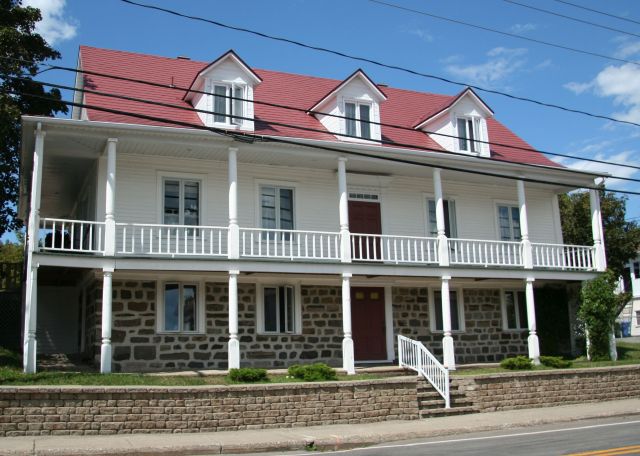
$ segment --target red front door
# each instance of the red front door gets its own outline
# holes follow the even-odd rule
[[[387,360],[386,339],[385,310],[384,295],[384,288],[362,287],[351,287],[351,294],[352,318],[352,331],[354,344],[355,358],[356,361],[378,360]]]
[[[349,228],[351,233],[355,233],[357,235],[352,235],[352,256],[354,260],[380,260],[382,257],[380,250],[381,245],[379,237],[358,236],[357,234],[381,234],[381,219],[380,204],[377,202],[349,201]]]

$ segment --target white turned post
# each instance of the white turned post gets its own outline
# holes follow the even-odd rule
[[[239,368],[240,366],[240,352],[238,336],[238,297],[237,282],[239,271],[233,270],[229,272],[228,300],[229,306],[229,330],[228,353],[228,369]]]
[[[535,279],[530,277],[526,279],[526,287],[525,292],[527,317],[529,333],[528,340],[528,347],[529,357],[536,366],[540,364],[540,357],[539,340],[537,334],[534,293],[533,283]]]
[[[611,330],[609,334],[609,350],[610,360],[613,361],[617,361],[618,359],[617,346],[615,335],[615,329],[613,323],[611,326]]]
[[[107,159],[107,174],[105,200],[105,245],[104,256],[115,256],[116,232],[115,209],[116,177],[116,151],[117,139],[110,137],[107,141],[106,151]]]
[[[228,193],[229,215],[228,251],[228,259],[238,259],[240,250],[240,238],[238,220],[237,165],[237,153],[238,149],[232,146],[228,150]]]
[[[525,191],[524,181],[518,179],[517,184],[517,189],[519,205],[519,215],[521,238],[523,260],[524,268],[527,269],[533,269],[533,263],[532,246],[529,237],[528,217],[527,210]]]
[[[38,265],[34,264],[33,255],[38,249],[40,204],[41,200],[41,188],[45,133],[42,129],[39,122],[35,134],[35,142],[31,186],[30,210],[28,223],[27,242],[27,263],[26,286],[23,345],[23,368],[25,373],[36,373],[36,364],[37,342],[36,336],[37,324],[37,277]]]
[[[345,263],[350,263],[352,259],[351,254],[348,203],[348,195],[346,173],[346,166],[347,158],[343,157],[338,157],[338,180],[339,202],[339,215],[341,247],[341,261]]]
[[[113,269],[104,269],[103,272],[102,309],[101,330],[102,341],[101,342],[100,373],[105,374],[111,372],[112,356],[111,335],[112,331],[112,279]]]
[[[351,295],[350,280],[352,275],[349,273],[342,273],[342,306],[343,328],[344,337],[342,345],[343,359],[343,368],[347,374],[351,375],[355,374],[354,346],[352,336],[351,307]]]
[[[591,211],[592,233],[594,245],[594,265],[597,271],[604,271],[607,266],[604,244],[602,223],[599,191],[591,189],[590,192],[590,205]]]
[[[449,282],[451,278],[450,276],[443,276],[441,284],[441,301],[442,317],[443,339],[442,343],[443,347],[443,365],[450,370],[456,370],[455,359],[454,344],[452,336],[450,304],[450,297]]]
[[[441,179],[441,169],[437,168],[433,168],[433,176],[436,216],[436,221],[438,245],[439,266],[449,267],[449,255],[448,240],[446,235],[445,226],[444,204]]]

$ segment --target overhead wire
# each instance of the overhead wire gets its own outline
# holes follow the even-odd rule
[[[571,2],[564,0],[553,0],[559,3],[565,4],[573,7],[592,12],[598,14],[617,19],[633,23],[640,25],[640,21],[627,17],[616,15],[610,13],[595,9]]]

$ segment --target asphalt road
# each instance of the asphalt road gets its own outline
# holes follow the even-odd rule
[[[530,427],[510,430],[458,435],[441,438],[422,439],[358,449],[322,452],[315,454],[354,456],[387,456],[391,455],[414,456],[435,456],[498,455],[521,456],[574,455],[591,456],[640,455],[640,418],[636,416],[607,419],[576,421],[568,423]],[[263,453],[263,456],[278,454],[284,456],[310,456],[313,452]]]

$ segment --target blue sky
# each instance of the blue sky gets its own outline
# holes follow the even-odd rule
[[[195,0],[142,0],[164,7],[377,60],[510,93],[640,123],[640,66],[572,53],[457,25],[363,0],[246,0],[236,6],[228,2]],[[41,33],[62,53],[61,65],[75,66],[79,44],[174,57],[182,54],[196,60],[211,61],[231,47],[253,67],[342,79],[361,66],[374,81],[396,87],[455,95],[460,87],[288,45],[132,6],[117,0],[24,0],[44,10],[45,20],[39,25]],[[494,109],[496,117],[537,148],[584,157],[594,157],[615,162],[640,165],[640,128],[563,112],[480,92],[481,97]],[[530,37],[640,62],[640,38],[572,22],[498,0],[461,0],[454,2],[427,0],[389,0],[403,6]],[[526,3],[640,35],[639,25],[590,13],[552,0],[521,0]],[[640,19],[640,2],[633,0],[600,1],[594,0],[574,0],[585,6],[634,19]],[[563,159],[562,164],[583,169],[607,171],[615,175],[640,178],[640,170]],[[73,73],[49,71],[40,76],[44,80],[73,85]],[[627,217],[640,219],[640,197],[631,196],[628,203]],[[613,181],[609,186],[640,191],[640,184]]]

